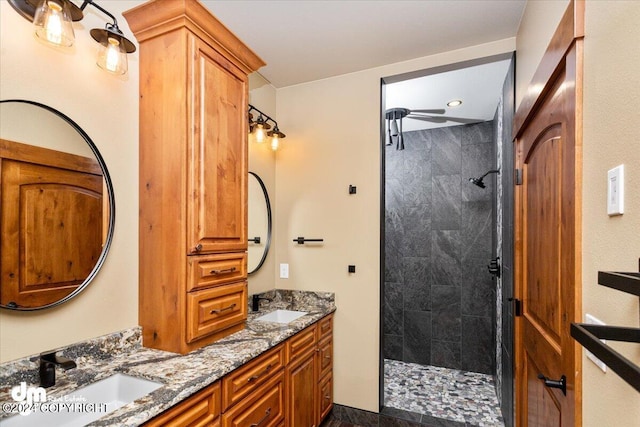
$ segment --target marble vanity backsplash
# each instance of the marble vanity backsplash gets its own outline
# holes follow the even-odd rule
[[[58,349],[58,354],[76,361],[77,367],[66,371],[56,368],[56,385],[47,390],[47,398],[56,398],[117,373],[121,373],[164,383],[162,387],[142,398],[121,408],[90,424],[94,426],[137,426],[166,410],[245,363],[336,310],[334,293],[284,290],[272,290],[259,295],[272,301],[262,300],[258,312],[251,312],[251,295],[249,299],[249,313],[245,329],[207,346],[184,355],[142,347],[141,328],[137,327],[107,335]],[[0,403],[11,402],[10,389],[24,381],[29,386],[38,386],[38,354],[0,365]],[[308,314],[288,324],[254,321],[256,317],[277,309],[304,311]],[[0,410],[0,420],[11,415]]]

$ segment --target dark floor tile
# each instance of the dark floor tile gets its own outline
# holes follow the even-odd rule
[[[368,427],[378,427],[378,414],[371,412],[349,407],[341,405],[334,405],[332,412],[332,417],[337,420],[343,422],[350,423],[357,426]]]
[[[465,423],[456,421],[433,417],[428,415],[422,415],[421,422],[421,426],[434,427],[465,427],[468,425]]]
[[[382,427],[422,427],[420,422],[406,420],[392,417],[384,415],[380,415],[379,420],[379,426]]]
[[[422,414],[385,406],[381,410],[380,414],[386,416],[414,422],[419,422],[422,416]]]

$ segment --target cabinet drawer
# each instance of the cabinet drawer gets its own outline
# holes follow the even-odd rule
[[[285,348],[283,343],[273,349],[237,369],[223,378],[222,389],[223,398],[222,399],[224,411],[239,401],[269,379],[285,366]]]
[[[168,426],[172,427],[193,426],[218,426],[221,402],[221,391],[220,382],[217,382],[173,407],[144,424],[144,427],[153,427]]]
[[[188,278],[187,291],[217,286],[222,284],[235,282],[246,279],[247,275],[247,254],[243,252],[214,255],[188,257]]]
[[[320,422],[326,417],[331,410],[333,406],[333,390],[332,373],[324,378],[320,381],[318,389],[319,413],[319,418]]]
[[[187,342],[191,343],[198,339],[243,322],[247,317],[247,285],[245,281],[241,283],[221,286],[205,290],[192,292],[187,294]]]
[[[284,377],[284,370],[281,370],[278,374],[252,392],[222,415],[222,427],[272,427],[281,425],[284,421],[284,392],[285,388]]]
[[[316,345],[316,325],[314,324],[295,335],[287,341],[287,350],[288,358],[287,363],[291,363],[299,358]]]
[[[328,373],[332,371],[333,362],[333,342],[332,337],[329,337],[319,343],[318,348],[318,365],[319,373],[318,378],[322,378]]]
[[[318,341],[320,341],[327,337],[332,335],[333,331],[333,313],[321,319],[318,323]]]

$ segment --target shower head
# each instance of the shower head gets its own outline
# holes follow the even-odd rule
[[[475,178],[471,177],[473,178],[469,178],[469,182],[481,188],[486,188],[486,186],[483,181],[483,178]]]
[[[488,175],[494,173],[498,174],[501,172],[498,170],[491,170],[486,173],[480,177],[476,178],[472,177],[468,179],[471,183],[483,189],[487,187],[486,186],[482,179]]]

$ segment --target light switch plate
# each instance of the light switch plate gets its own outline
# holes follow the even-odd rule
[[[609,216],[622,215],[624,211],[624,165],[620,165],[608,171],[607,212]]]
[[[602,371],[606,373],[607,368],[606,364],[599,359],[589,351],[585,349],[587,358],[597,365]],[[587,313],[585,316],[585,323],[588,324],[601,325],[605,325],[605,323],[593,316]],[[602,339],[603,344],[606,344],[606,340]]]
[[[280,278],[284,279],[288,279],[289,277],[289,265],[285,263],[281,263],[280,266]]]

